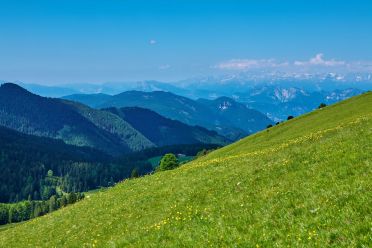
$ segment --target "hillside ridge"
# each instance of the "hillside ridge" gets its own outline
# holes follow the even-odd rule
[[[136,130],[123,120],[110,113],[90,108],[84,105],[66,100],[42,97],[31,93],[16,84],[8,83],[0,85],[0,125],[28,134],[58,139],[62,139],[65,143],[80,146],[87,146],[102,150],[112,155],[120,154],[132,151],[136,151],[154,146],[152,143]]]
[[[191,126],[178,121],[167,118],[160,115],[154,111],[148,109],[137,107],[125,107],[123,108],[108,108],[103,110],[113,113],[121,118],[141,133],[152,142],[158,146],[163,146],[179,144],[195,144],[200,143],[224,145],[230,142],[227,138],[219,135],[215,132],[199,126]]]

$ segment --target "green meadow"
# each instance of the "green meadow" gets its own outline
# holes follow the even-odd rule
[[[107,190],[88,195],[84,200],[42,217],[31,220],[0,232],[0,247],[372,247],[372,92],[364,94],[277,125],[185,164],[174,170],[161,172],[135,179],[126,180]]]

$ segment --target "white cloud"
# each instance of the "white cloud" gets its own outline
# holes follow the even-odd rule
[[[218,64],[213,67],[219,69],[225,70],[223,69],[232,70],[248,70],[252,69],[269,68],[285,67],[289,65],[287,62],[278,62],[273,59],[258,59],[260,60],[252,59],[231,59],[233,60],[226,61]]]
[[[307,61],[295,61],[294,64],[296,66],[341,66],[346,64],[346,62],[344,61],[339,61],[334,59],[326,60],[324,58],[324,54],[320,53],[319,53],[314,56],[316,57],[311,58]]]
[[[152,45],[158,44],[157,43],[157,41],[153,39],[151,39],[150,41],[149,39],[149,44]]]
[[[235,70],[239,71],[262,70],[272,70],[286,72],[321,72],[333,70],[331,71],[336,72],[372,72],[372,61],[347,61],[332,59],[326,59],[323,53],[318,53],[313,57],[308,60],[281,61],[274,59],[233,59],[219,63],[216,65],[212,66],[212,68],[222,70]]]

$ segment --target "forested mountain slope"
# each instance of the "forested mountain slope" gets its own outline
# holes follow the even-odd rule
[[[178,121],[169,119],[162,116],[151,110],[137,107],[127,107],[125,108],[109,108],[105,110],[110,112],[119,116],[137,130],[141,132],[145,137],[158,146],[165,146],[179,144],[195,144],[200,143],[226,145],[229,141],[229,140],[222,136],[218,135],[215,131],[211,131],[199,126],[191,126]]]
[[[136,151],[155,146],[147,139],[140,133],[119,117],[110,113],[93,109],[86,106],[65,100],[41,97],[33,94],[14,84],[8,83],[0,86],[0,125],[28,134],[49,137],[63,140],[65,143],[80,146],[87,146],[99,149],[111,154],[121,154],[127,152]]]
[[[367,247],[371,247],[372,165],[372,93],[367,93],[286,122],[251,136],[174,170],[123,182],[105,192],[96,194],[74,205],[7,230],[0,232],[0,247],[44,246],[96,247],[176,247],[232,247]]]
[[[129,178],[134,167],[140,175],[153,171],[151,165],[141,162],[141,158],[136,153],[115,159],[98,150],[88,147],[79,147],[65,144],[63,141],[49,138],[30,135],[25,134],[0,126],[0,169],[1,173],[0,182],[0,202],[15,202],[31,198],[33,200],[47,200],[52,195],[56,194],[56,189],[66,192],[80,192],[85,191],[99,187],[106,187],[125,178]],[[52,183],[47,181],[47,174],[50,169],[55,179]]]
[[[99,186],[104,185],[104,181],[108,182],[113,175],[112,169],[110,163],[112,158],[101,152],[92,148],[86,147],[78,147],[66,144],[62,141],[49,138],[27,135],[4,127],[0,127],[0,169],[1,173],[0,184],[0,202],[13,202],[23,200],[30,198],[34,200],[47,199],[55,193],[56,185],[49,185],[45,180],[48,171],[51,170],[56,177],[60,177],[61,181],[58,183],[62,190],[68,192],[75,191],[82,191]],[[127,174],[129,174],[132,168],[127,168]],[[95,176],[99,173],[100,177]]]

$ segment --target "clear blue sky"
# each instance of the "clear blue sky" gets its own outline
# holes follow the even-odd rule
[[[174,0],[164,1],[150,0],[146,1],[104,0],[36,0],[0,0],[0,79],[53,84],[71,82],[98,82],[152,79],[163,80],[173,80],[216,73],[219,64],[225,61],[240,60],[244,61],[270,59],[282,61],[306,61],[322,52],[325,57],[339,61],[372,61],[372,1],[292,0],[223,1],[191,0],[180,1]]]

